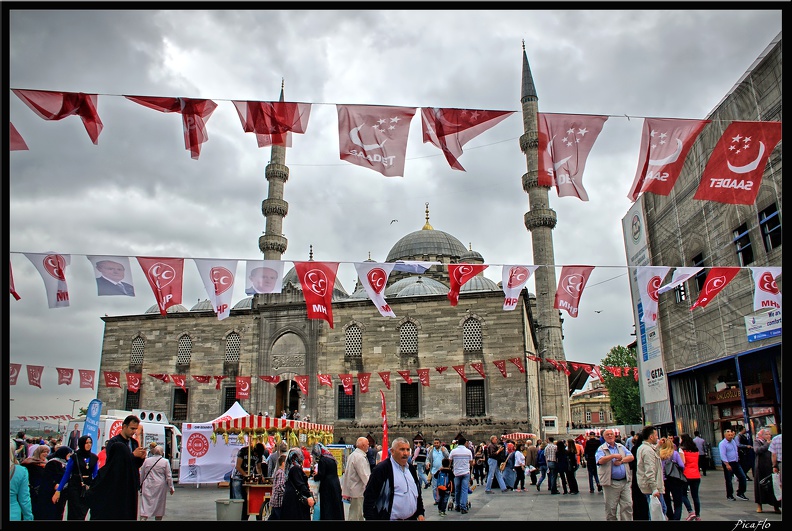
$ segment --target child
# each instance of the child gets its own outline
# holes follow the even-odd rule
[[[442,458],[441,467],[434,475],[436,481],[438,498],[438,508],[440,517],[446,516],[446,510],[450,496],[453,490],[452,470],[450,468],[451,461],[447,458]]]

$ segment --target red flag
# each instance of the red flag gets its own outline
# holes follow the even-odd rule
[[[104,378],[106,387],[112,387],[121,388],[120,379],[120,371],[103,371]]]
[[[515,365],[521,373],[525,373],[525,369],[520,358],[516,357],[514,358],[510,358],[509,361]]]
[[[471,363],[472,368],[478,372],[482,377],[482,378],[486,378],[483,367],[483,363],[479,362],[473,362],[475,363]]]
[[[341,379],[345,394],[348,395],[353,395],[353,378],[352,374],[340,374],[337,376]]]
[[[413,382],[410,375],[410,371],[408,370],[397,370],[397,373],[404,379],[407,384],[412,384]]]
[[[358,373],[357,375],[361,393],[367,393],[369,390],[369,385],[371,373]]]
[[[327,321],[332,330],[333,326],[332,309],[332,295],[335,282],[338,263],[308,261],[310,262],[294,262],[295,269],[301,284],[307,308],[307,318],[312,319],[322,319]]]
[[[440,367],[435,367],[435,370],[440,374],[441,374],[449,367],[445,366],[438,366]]]
[[[302,393],[307,396],[308,395],[308,391],[309,377],[306,375],[294,375],[294,380],[298,385]]]
[[[155,97],[124,96],[128,99],[146,107],[165,113],[176,112],[182,114],[183,129],[185,148],[191,152],[191,158],[198,160],[200,154],[201,144],[208,141],[208,134],[206,130],[206,123],[217,106],[212,100],[203,99],[181,98]]]
[[[223,379],[227,378],[227,376],[226,375],[222,375],[220,376],[213,376],[216,382],[216,390],[220,390],[221,386],[221,383]]]
[[[332,388],[332,376],[329,374],[318,374],[317,377],[318,377],[319,385],[324,385]]]
[[[420,383],[424,386],[430,387],[430,380],[429,369],[423,368],[425,369],[417,369],[417,371]]]
[[[58,385],[71,385],[74,370],[70,368],[56,368],[58,375]]]
[[[153,374],[149,373],[149,376],[162,381],[165,383],[169,383],[170,382],[170,378],[168,374]]]
[[[211,382],[211,375],[193,375],[192,378],[199,383],[205,384]]]
[[[771,153],[779,142],[782,134],[781,122],[756,122],[734,121],[726,129],[713,150],[702,175],[700,185],[693,198],[701,200],[710,200],[722,203],[751,205],[755,202],[761,183],[765,166]]]
[[[93,143],[98,145],[98,137],[102,130],[103,126],[96,109],[98,96],[93,94],[11,89],[33,112],[46,120],[59,120],[72,115],[79,115]]]
[[[646,192],[667,196],[673,187],[682,169],[686,156],[704,127],[711,120],[699,120],[656,118],[645,118],[640,149],[640,156],[637,170],[634,181],[627,197],[635,202],[640,194]]]
[[[450,289],[447,296],[452,306],[456,306],[458,302],[459,294],[461,287],[468,281],[479,273],[486,269],[489,265],[459,264],[448,264],[450,285]]]
[[[337,105],[339,132],[340,158],[353,164],[373,169],[386,177],[403,176],[410,122],[417,108],[362,105]]]
[[[421,112],[423,136],[423,143],[430,143],[442,150],[451,168],[465,172],[458,159],[462,154],[462,148],[466,143],[499,123],[511,115],[515,111],[494,111],[467,109],[445,108],[422,108]]]
[[[547,358],[546,361],[552,365],[557,371],[560,371],[560,369],[555,359],[549,358]]]
[[[597,378],[601,381],[605,381],[599,367],[599,366],[594,365],[592,369],[592,372],[596,378]]]
[[[129,391],[137,393],[140,388],[141,384],[142,373],[126,373],[127,386]]]
[[[382,454],[381,461],[387,459],[389,454],[388,433],[387,410],[386,405],[386,401],[385,397],[384,392],[380,390],[381,396],[381,413],[383,424],[383,433],[382,450]]]
[[[593,365],[583,364],[579,364],[587,375],[591,376],[593,371],[594,366]]]
[[[246,399],[250,398],[251,378],[250,376],[236,376],[236,399]]]
[[[543,360],[539,357],[531,355],[526,355],[527,359],[532,360],[530,361],[540,362]]]
[[[378,372],[379,375],[385,384],[387,389],[389,390],[391,389],[390,376],[390,371],[384,371],[382,372]]]
[[[21,135],[17,130],[13,124],[14,123],[9,122],[10,128],[9,145],[10,143],[10,151],[19,150],[27,150],[29,149],[27,145]]]
[[[80,388],[85,388],[94,389],[95,374],[95,370],[82,370],[78,370],[80,377]]]
[[[558,361],[558,365],[560,370],[564,372],[567,376],[571,375],[571,371],[569,369],[567,365],[567,362],[563,361]]]
[[[11,261],[9,261],[10,284],[10,293],[16,300],[20,300],[21,298],[17,292],[16,292],[14,284],[12,268],[11,267]]]
[[[184,258],[161,258],[137,257],[137,258],[154,293],[160,312],[163,316],[167,316],[167,308],[182,303],[182,287]]]
[[[555,186],[559,197],[572,196],[588,202],[588,196],[582,184],[583,173],[588,154],[607,120],[606,116],[538,113],[538,124],[539,186]]]
[[[259,376],[259,378],[268,383],[277,384],[280,380],[280,376],[276,375],[273,376],[269,375],[263,375]]]
[[[18,377],[20,373],[22,364],[18,363],[10,363],[10,377],[9,379],[10,385],[16,385]]]
[[[259,135],[273,135],[275,140],[282,141],[285,133],[305,133],[311,109],[311,103],[300,103],[277,101],[272,102],[260,101],[242,101],[232,100],[240,118],[244,132],[253,132]]]
[[[505,366],[505,360],[494,360],[493,362],[500,372],[505,379],[507,375],[507,374]]]
[[[636,366],[633,370],[634,381],[636,381],[636,383],[639,379],[638,369]]]
[[[468,380],[465,375],[465,366],[463,365],[459,365],[455,366],[451,366],[460,376],[464,382],[467,382]]]
[[[555,296],[554,309],[564,309],[572,318],[577,317],[579,304],[583,291],[594,266],[563,266]]]
[[[707,275],[704,286],[699,295],[698,299],[691,305],[690,310],[700,307],[704,307],[724,288],[729,284],[740,271],[741,267],[712,267]]]

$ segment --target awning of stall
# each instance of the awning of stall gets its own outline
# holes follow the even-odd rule
[[[520,441],[525,441],[529,439],[534,439],[537,437],[536,434],[524,432],[516,432],[502,435],[501,440],[510,440],[515,442]]]
[[[276,431],[292,430],[296,431],[301,430],[307,431],[334,432],[333,425],[321,424],[317,423],[255,415],[249,415],[238,418],[224,419],[218,421],[212,422],[213,431],[217,433],[246,433],[277,430]]]

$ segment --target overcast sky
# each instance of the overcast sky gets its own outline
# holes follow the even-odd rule
[[[575,319],[563,312],[566,359],[598,364],[612,347],[632,342],[633,322],[621,222],[631,204],[626,197],[636,172],[642,117],[705,118],[781,30],[781,10],[669,11],[546,11],[93,11],[11,11],[10,21],[10,88],[99,93],[98,111],[105,128],[93,146],[79,118],[43,121],[9,91],[11,120],[31,149],[10,153],[8,239],[15,284],[21,299],[8,301],[10,362],[45,366],[42,389],[30,386],[24,373],[12,389],[11,416],[71,414],[73,398],[85,407],[96,392],[58,383],[55,367],[98,370],[104,329],[100,316],[141,314],[156,302],[136,260],[130,259],[137,297],[98,297],[88,254],[240,259],[233,302],[244,299],[244,260],[261,259],[257,241],[266,226],[260,208],[268,187],[264,174],[271,148],[258,148],[253,134],[244,133],[231,100],[276,100],[285,77],[285,100],[313,103],[306,134],[296,135],[285,159],[291,173],[284,194],[290,210],[282,228],[289,244],[283,260],[306,260],[312,244],[316,260],[342,262],[338,276],[349,293],[355,286],[354,260],[384,260],[397,239],[424,226],[424,203],[430,202],[430,223],[481,253],[490,267],[484,275],[498,282],[502,264],[532,263],[531,236],[522,223],[529,201],[520,184],[527,165],[518,140],[523,131],[519,104],[523,38],[543,112],[610,115],[588,159],[583,179],[590,201],[550,194],[550,205],[559,214],[554,236],[556,265],[595,265]],[[508,110],[518,112],[470,142],[459,160],[467,172],[453,171],[437,148],[421,142],[420,113],[411,122],[404,177],[389,177],[339,160],[337,103]],[[197,161],[185,150],[180,116],[150,110],[126,99],[122,95],[211,98],[219,105],[207,123],[208,138]],[[22,252],[71,253],[67,274],[70,307],[48,310],[42,277]],[[194,263],[186,259],[182,302],[188,309],[207,296]]]

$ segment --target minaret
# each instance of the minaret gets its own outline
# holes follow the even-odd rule
[[[283,219],[288,214],[288,204],[283,198],[284,186],[289,176],[289,169],[285,164],[286,145],[273,145],[271,151],[271,159],[265,170],[265,177],[268,182],[268,194],[266,199],[262,201],[262,212],[266,220],[265,233],[259,237],[259,248],[265,260],[280,260],[287,248],[287,239],[282,235]],[[280,96],[280,101],[284,101],[284,84],[283,79]]]
[[[554,306],[557,283],[552,232],[557,222],[556,212],[549,207],[549,186],[541,186],[538,182],[538,99],[523,41],[522,85],[521,98],[524,132],[519,140],[521,149],[526,156],[527,173],[522,176],[522,186],[529,196],[529,211],[524,214],[524,223],[532,238],[534,264],[548,267],[539,267],[534,274],[536,294],[536,334],[538,341],[538,356],[561,361],[566,361],[562,340],[561,320],[558,311]],[[567,375],[543,360],[540,369],[540,414],[544,416],[557,416],[559,433],[565,433],[566,423],[569,419],[569,387]]]

